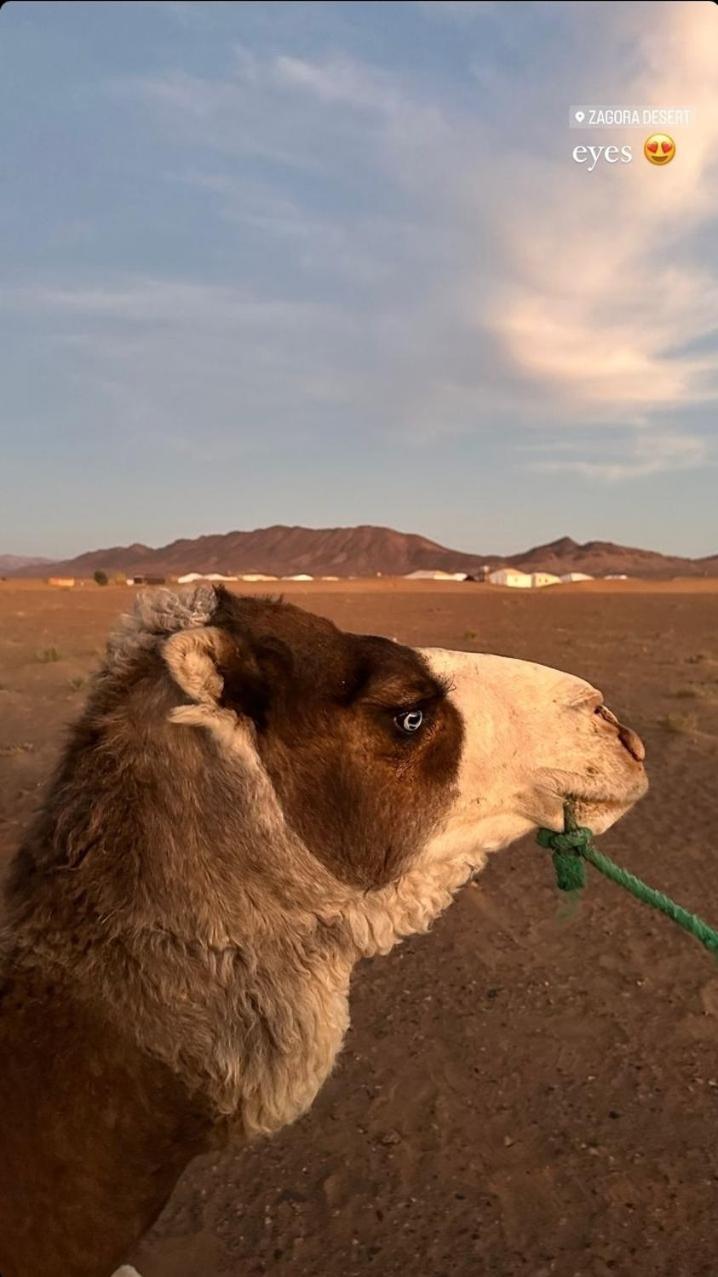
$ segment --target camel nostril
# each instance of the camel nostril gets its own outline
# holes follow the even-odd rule
[[[631,729],[619,724],[619,739],[624,746],[636,761],[641,762],[645,760],[646,752],[645,747],[640,737]]]
[[[640,737],[632,729],[622,725],[613,713],[605,705],[601,704],[594,710],[595,714],[616,728],[620,742],[637,762],[643,762],[646,755],[645,747]]]

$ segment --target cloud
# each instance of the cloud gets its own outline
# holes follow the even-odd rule
[[[155,418],[182,435],[210,402],[214,431],[250,434],[261,418],[274,440],[298,431],[389,434],[417,444],[450,436],[500,435],[513,443],[515,464],[609,481],[702,465],[711,452],[700,426],[718,396],[718,351],[704,340],[718,313],[716,257],[708,231],[718,205],[718,85],[714,72],[711,5],[669,3],[653,8],[648,32],[641,6],[579,6],[551,7],[563,39],[546,46],[504,28],[503,60],[489,47],[490,78],[480,69],[483,45],[468,22],[461,84],[411,69],[410,59],[373,65],[343,48],[311,56],[281,42],[228,48],[229,70],[215,75],[174,68],[112,82],[140,128],[156,131],[186,160],[165,178],[184,198],[202,198],[208,238],[221,226],[229,281],[226,285],[144,276],[28,285],[6,295],[5,305],[42,316],[52,338],[74,348],[84,376],[96,364],[105,386],[131,385],[114,393],[139,422]],[[640,154],[642,135],[568,133],[565,110],[576,95],[577,65],[584,84],[601,83],[616,101],[695,106],[697,123],[680,138],[677,158],[667,170],[652,170]],[[578,140],[633,143],[634,162],[588,171],[570,159]],[[419,6],[434,16],[490,12],[490,23],[502,22],[502,7],[444,3]],[[536,462],[521,444],[540,435],[553,441],[555,456]],[[545,21],[545,5],[526,9],[525,22]],[[683,432],[680,416],[690,414],[691,430]]]
[[[389,170],[405,149],[436,149],[450,143],[452,123],[447,104],[437,106],[404,76],[368,65],[345,54],[312,59],[279,52],[261,55],[245,45],[235,44],[232,49],[232,73],[224,78],[204,77],[177,69],[151,75],[114,80],[111,90],[127,98],[133,98],[151,109],[168,134],[184,144],[194,143],[225,156],[264,159],[285,170],[286,179],[302,172],[322,181],[351,183],[381,203],[381,192],[373,187],[377,164]]]
[[[284,55],[274,58],[271,68],[277,84],[296,90],[308,92],[323,103],[340,104],[357,110],[389,115],[402,108],[404,104],[400,93],[392,87],[390,79],[348,58],[334,58],[321,63]]]
[[[418,8],[435,16],[469,17],[488,12],[496,8],[495,0],[419,0]]]
[[[306,329],[307,325],[320,319],[335,326],[342,325],[343,315],[329,306],[307,301],[275,300],[253,295],[248,289],[139,276],[125,276],[119,281],[106,283],[104,287],[51,287],[44,285],[23,286],[6,290],[0,299],[0,307],[50,316],[81,317],[95,321],[124,321],[137,329],[164,324],[196,330],[197,323],[206,328],[224,330],[232,326],[261,330]]]
[[[622,449],[617,449],[610,439],[605,441],[601,456],[593,459],[568,459],[557,457],[547,460],[534,462],[532,468],[538,472],[555,474],[568,473],[587,479],[613,483],[647,477],[666,471],[674,472],[693,469],[711,462],[711,455],[708,443],[704,438],[684,433],[675,434],[646,431],[637,434],[626,440]]]
[[[607,421],[644,425],[654,411],[714,402],[718,394],[718,360],[715,349],[690,354],[714,324],[718,306],[715,253],[690,250],[691,239],[714,218],[718,200],[718,87],[714,67],[715,46],[708,24],[715,21],[709,6],[667,4],[653,10],[649,30],[643,30],[633,5],[616,14],[637,50],[638,70],[622,85],[620,100],[626,103],[691,104],[696,108],[696,124],[681,135],[671,170],[653,170],[643,161],[641,133],[630,134],[634,155],[631,165],[604,166],[591,174],[579,165],[527,161],[526,170],[517,173],[509,196],[505,170],[500,250],[514,277],[497,285],[480,309],[481,318],[493,329],[520,376],[533,380],[540,395],[555,397],[559,413],[602,412]],[[589,139],[576,133],[570,140],[601,144],[625,140],[612,133],[596,133]]]

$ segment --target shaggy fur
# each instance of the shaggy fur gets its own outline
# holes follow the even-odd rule
[[[387,951],[404,935],[424,930],[483,861],[490,839],[467,855],[466,839],[451,832],[468,821],[459,799],[467,757],[465,716],[452,697],[451,678],[429,656],[379,638],[343,634],[328,622],[286,605],[202,587],[183,597],[164,590],[142,600],[108,645],[108,653],[34,825],[15,859],[9,882],[0,992],[0,1084],[7,1113],[0,1138],[0,1271],[3,1277],[107,1277],[157,1216],[186,1163],[201,1151],[276,1130],[305,1112],[331,1069],[347,1027],[349,974],[360,957]],[[617,726],[589,723],[592,746],[611,755],[623,810],[645,788],[640,764],[617,739]],[[522,811],[495,841],[503,845],[538,818]],[[419,708],[422,730],[406,733],[402,715]],[[473,822],[482,797],[470,798]]]

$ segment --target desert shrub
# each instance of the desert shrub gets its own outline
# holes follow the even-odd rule
[[[477,632],[471,629],[469,629],[464,632],[463,636],[463,640],[468,641],[476,641],[479,636]]]
[[[84,685],[86,681],[85,676],[76,676],[69,679],[68,682],[69,687],[74,691],[80,690]]]
[[[93,574],[94,581],[100,586],[106,586],[109,581],[108,575],[103,569],[98,569]]]
[[[685,699],[693,699],[709,701],[715,699],[717,694],[715,683],[704,685],[694,685],[677,689],[673,694],[676,698]]]
[[[40,663],[53,663],[61,660],[61,652],[54,646],[49,646],[51,647],[36,650],[36,660]]]
[[[690,712],[688,713],[669,713],[659,720],[660,725],[667,731],[676,734],[693,734],[698,728],[698,719],[695,713]]]

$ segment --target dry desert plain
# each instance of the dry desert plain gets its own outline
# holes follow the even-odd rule
[[[352,1277],[356,1274],[480,1277],[609,1277],[715,1277],[718,1204],[718,965],[694,941],[593,874],[579,909],[569,918],[556,892],[547,855],[528,840],[494,858],[477,884],[467,889],[430,933],[359,969],[354,980],[352,1028],[340,1063],[309,1115],[268,1143],[192,1165],[155,1228],[132,1257],[143,1277],[301,1277]],[[718,582],[588,584],[523,593],[477,585],[358,581],[287,585],[286,596],[350,629],[391,635],[409,643],[492,651],[563,667],[591,680],[646,741],[652,788],[648,798],[602,840],[604,850],[718,924]],[[87,586],[63,593],[38,583],[0,583],[0,863],[6,863],[36,805],[59,748],[64,724],[77,713],[112,620],[132,603],[129,588]]]

